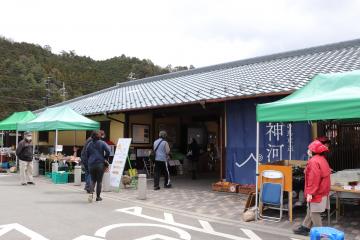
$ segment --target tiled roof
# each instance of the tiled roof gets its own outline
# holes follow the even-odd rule
[[[83,114],[88,115],[110,112],[118,112],[138,109],[185,104],[203,101],[211,101],[276,94],[293,91],[303,86],[315,75],[319,73],[342,72],[360,69],[360,39],[343,42],[299,50],[238,61],[168,74],[122,83],[116,86],[60,103],[54,106],[68,105],[76,111]]]

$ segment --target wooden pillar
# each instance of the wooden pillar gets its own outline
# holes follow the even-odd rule
[[[221,159],[220,170],[220,178],[223,179],[226,177],[226,105],[224,102],[223,106],[223,110],[219,120],[219,129],[220,127],[219,135],[220,135],[218,139],[219,139],[220,153],[219,155]]]
[[[128,113],[124,113],[125,117],[125,122],[123,130],[124,132],[123,134],[124,138],[129,138],[130,134],[129,125],[130,124],[129,121],[129,115]]]

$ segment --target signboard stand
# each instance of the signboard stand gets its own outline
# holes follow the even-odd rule
[[[129,149],[131,142],[132,138],[119,138],[111,167],[110,172],[110,186],[115,189],[116,193],[120,191],[121,181],[125,166],[128,155]]]

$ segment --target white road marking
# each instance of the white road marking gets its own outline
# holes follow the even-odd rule
[[[189,225],[174,222],[172,223],[168,223],[165,219],[161,219],[149,216],[142,214],[138,214],[138,212],[141,212],[142,207],[132,207],[128,208],[118,209],[115,211],[124,213],[154,221],[162,223],[168,224],[185,229],[189,229],[190,230],[208,234],[212,235],[229,239],[238,240],[257,240],[262,239],[259,237],[254,233],[250,230],[248,230],[244,233],[250,238],[245,238],[228,234],[214,231],[209,231],[203,228],[194,227]],[[252,234],[249,235],[250,231]]]
[[[175,222],[174,219],[173,215],[169,213],[164,212],[164,217],[165,221],[167,221],[169,223],[174,223]]]
[[[142,238],[134,239],[137,240],[179,240],[178,238],[174,238],[166,236],[159,234],[153,234],[155,235],[147,236]]]
[[[108,231],[118,228],[135,227],[145,227],[164,228],[170,230],[174,232],[178,233],[179,236],[181,240],[191,240],[191,235],[187,232],[179,228],[171,226],[160,224],[137,223],[123,223],[121,224],[115,224],[104,227],[96,231],[95,236],[105,238]],[[175,238],[163,238],[167,236],[165,236],[161,235],[163,240],[172,240]],[[141,238],[142,240],[149,239],[147,240],[153,239],[157,239],[155,238]],[[177,240],[179,239],[174,239]]]
[[[94,237],[85,235],[81,235],[83,236],[80,236],[72,240],[104,240],[106,239]]]
[[[203,220],[199,220],[199,222],[203,228],[205,230],[209,232],[215,232],[213,228],[212,227],[209,222]]]
[[[261,240],[261,238],[257,236],[254,232],[248,229],[245,229],[241,228],[241,229],[244,233],[245,234],[251,239],[254,240]]]
[[[1,225],[0,228],[0,237],[13,230],[15,230],[23,234],[28,237],[32,240],[48,240],[48,239],[33,231],[17,223],[11,223],[13,224]]]

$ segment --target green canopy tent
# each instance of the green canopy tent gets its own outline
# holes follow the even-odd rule
[[[58,142],[58,130],[95,130],[100,128],[100,124],[97,122],[85,117],[66,106],[60,106],[62,107],[48,108],[44,112],[40,113],[38,117],[26,123],[19,124],[18,129],[24,131],[49,131],[56,130],[55,141],[55,153],[57,148]]]
[[[0,130],[6,130],[11,131],[9,130],[17,131],[18,125],[18,124],[25,123],[32,120],[36,118],[36,115],[34,114],[30,111],[26,111],[22,112],[16,112],[11,115],[5,119],[0,122]]]
[[[262,122],[289,122],[313,120],[342,119],[352,119],[360,117],[360,71],[352,71],[352,72],[328,74],[320,74],[313,78],[307,85],[288,96],[275,102],[263,104],[259,104],[257,107],[257,121]]]
[[[327,120],[354,119],[360,119],[360,70],[348,72],[327,74],[320,74],[314,77],[307,85],[288,96],[280,100],[271,103],[261,104],[257,105],[256,111],[257,121],[256,159],[257,163],[256,172],[256,176],[258,176],[259,156],[259,122],[293,122],[304,121]],[[256,189],[258,186],[258,177],[256,177]],[[256,210],[258,205],[258,200],[256,196]],[[257,188],[255,193],[258,194]]]
[[[16,131],[16,148],[18,145],[18,125],[32,120],[36,118],[36,115],[34,114],[30,111],[26,111],[22,112],[16,112],[11,115],[5,119],[0,122],[0,130],[5,131],[3,130],[12,131]],[[16,155],[16,167],[17,165],[18,159]],[[2,133],[2,138],[3,138],[3,134]],[[2,140],[3,143],[3,139]]]

